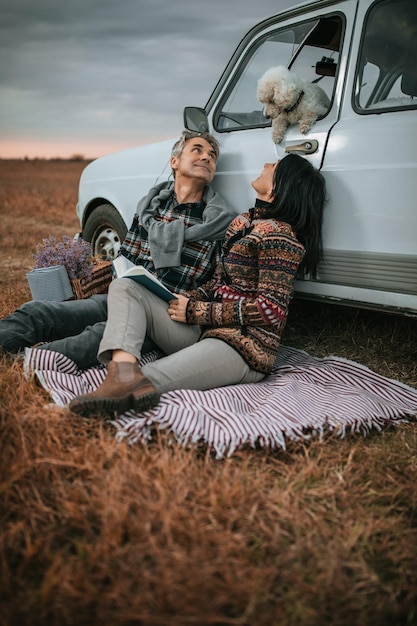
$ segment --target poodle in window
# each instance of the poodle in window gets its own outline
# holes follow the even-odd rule
[[[272,138],[275,143],[281,143],[288,126],[298,123],[301,134],[306,134],[318,118],[326,114],[330,106],[330,101],[325,92],[317,84],[309,82],[301,78],[283,66],[269,68],[258,81],[257,95],[258,99],[264,106],[263,110],[265,117],[272,119]]]

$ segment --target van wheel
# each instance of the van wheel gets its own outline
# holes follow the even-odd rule
[[[83,229],[82,237],[87,241],[91,242],[94,256],[108,260],[114,259],[118,253],[127,231],[127,227],[119,212],[111,204],[104,204],[97,207],[88,218]]]

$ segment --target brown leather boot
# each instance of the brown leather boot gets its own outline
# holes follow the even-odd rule
[[[141,412],[151,409],[158,404],[160,395],[149,379],[144,376],[137,363],[109,361],[107,376],[101,385],[94,392],[76,397],[69,403],[69,409],[79,414],[86,415],[93,413],[122,413],[132,409]]]

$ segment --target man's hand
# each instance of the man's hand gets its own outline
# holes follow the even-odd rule
[[[189,298],[182,295],[178,294],[176,299],[169,301],[168,306],[168,313],[173,321],[182,323],[186,323],[186,311]]]

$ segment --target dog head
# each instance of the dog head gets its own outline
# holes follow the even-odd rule
[[[272,119],[292,108],[297,101],[302,90],[298,77],[290,72],[288,69],[283,66],[269,68],[258,81],[257,92],[258,99],[264,106],[263,112],[265,117]]]

